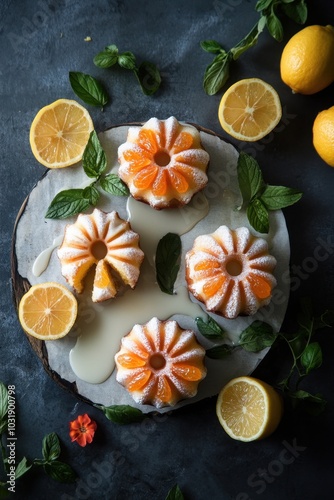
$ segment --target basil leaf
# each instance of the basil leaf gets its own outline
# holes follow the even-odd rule
[[[139,68],[134,71],[142,90],[145,95],[151,95],[155,93],[159,89],[161,82],[161,76],[159,71],[156,65],[149,62],[145,61],[140,64]]]
[[[83,197],[88,200],[90,205],[96,206],[100,197],[100,193],[99,192],[96,188],[95,186],[89,186],[83,189]]]
[[[55,196],[48,208],[45,217],[52,219],[64,219],[71,216],[79,213],[87,209],[90,205],[90,200],[84,197],[84,189],[70,189],[62,191]]]
[[[272,327],[268,324],[264,322],[258,321],[254,321],[251,325],[241,332],[239,340],[239,345],[245,350],[249,352],[258,352],[266,348],[271,346],[277,338],[277,334],[274,333]]]
[[[98,408],[101,409],[107,418],[114,423],[121,424],[127,424],[137,422],[141,422],[146,416],[142,411],[129,405],[113,405],[108,407],[101,405],[94,405]]]
[[[102,68],[108,68],[116,64],[118,60],[118,49],[116,45],[110,45],[106,47],[105,48],[105,49],[97,54],[93,59],[94,64],[99,67]]]
[[[244,205],[246,205],[261,192],[264,188],[265,184],[263,179],[261,170],[256,160],[251,156],[241,151],[238,158],[237,167],[237,171],[239,187],[242,195]]]
[[[15,479],[17,479],[26,473],[32,466],[32,464],[30,465],[29,466],[26,458],[27,457],[23,457],[20,462],[16,465],[15,472]]]
[[[292,205],[300,200],[302,196],[301,192],[295,189],[281,186],[273,186],[267,185],[263,193],[261,194],[260,199],[268,210],[275,210],[287,207]]]
[[[205,92],[209,95],[213,95],[220,91],[225,84],[229,77],[229,67],[231,56],[227,54],[219,53],[214,59],[211,64],[207,66],[204,76],[203,85]]]
[[[261,201],[261,200],[256,198],[248,205],[247,210],[247,216],[250,223],[253,228],[257,231],[261,233],[269,233],[269,216],[268,211],[265,206]]]
[[[73,469],[67,464],[57,460],[52,461],[52,462],[44,464],[44,469],[47,474],[53,479],[59,482],[64,483],[71,483],[75,482],[77,476]]]
[[[300,358],[302,366],[305,368],[307,375],[311,371],[320,367],[322,363],[322,351],[319,342],[313,342],[308,345],[305,349]]]
[[[258,38],[260,34],[263,30],[265,25],[265,18],[261,17],[260,19],[248,34],[245,38],[244,38],[234,47],[230,51],[232,55],[234,60],[236,60],[246,51],[257,43]]]
[[[269,32],[274,39],[279,42],[282,41],[283,37],[283,27],[280,20],[279,19],[274,13],[275,12],[271,12],[266,18],[266,24]]]
[[[215,54],[221,53],[225,55],[227,53],[226,52],[223,48],[217,41],[213,40],[206,40],[200,42],[200,45],[203,50],[210,53],[217,53]]]
[[[209,316],[207,321],[205,322],[202,318],[198,317],[196,319],[196,324],[200,333],[205,337],[209,339],[220,339],[224,338],[225,333],[224,331],[220,326],[213,318]]]
[[[83,168],[87,176],[92,178],[96,178],[100,176],[105,170],[107,165],[107,161],[105,153],[101,145],[95,130],[93,130],[90,135],[89,139],[84,151],[82,159]]]
[[[59,457],[60,453],[60,444],[59,439],[56,433],[53,432],[53,433],[46,435],[43,440],[42,445],[42,452],[43,456],[46,461],[51,461],[55,460]]]
[[[305,24],[306,21],[308,16],[308,8],[306,2],[303,0],[299,1],[301,2],[297,2],[291,5],[289,4],[284,4],[281,6],[283,11],[288,17],[294,21],[299,24]]]
[[[181,240],[179,235],[172,233],[168,233],[162,238],[161,238],[157,246],[155,262],[157,283],[162,291],[173,296],[174,290],[174,284],[179,270],[179,266],[178,262],[180,257],[181,249]]]
[[[288,397],[289,397],[292,403],[294,408],[298,408],[302,409],[312,415],[316,416],[322,413],[327,405],[327,401],[323,397],[321,394],[317,394],[313,395],[306,391],[302,390],[293,391],[288,393]]]
[[[129,190],[126,184],[121,180],[117,174],[111,173],[100,179],[100,184],[103,190],[115,196],[128,196],[129,194]]]
[[[6,416],[8,411],[8,392],[6,387],[1,381],[0,384],[0,424],[3,420],[7,422]]]
[[[255,9],[258,13],[259,12],[265,9],[270,6],[273,2],[273,0],[258,0],[255,6]]]
[[[89,75],[79,72],[69,72],[69,77],[71,86],[76,95],[81,99],[87,104],[95,106],[103,106],[108,103],[109,98],[107,93],[102,84],[98,82],[95,78]]]
[[[208,349],[206,351],[207,358],[208,357],[212,359],[222,359],[231,354],[235,348],[234,346],[226,344],[222,344]]]
[[[136,60],[134,54],[128,51],[123,53],[118,56],[118,64],[122,67],[126,69],[133,70],[136,68]]]
[[[181,490],[177,484],[173,486],[173,487],[168,493],[166,497],[166,500],[184,500],[184,496]]]

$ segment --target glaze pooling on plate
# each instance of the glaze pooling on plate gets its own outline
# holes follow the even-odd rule
[[[175,286],[177,295],[168,295],[160,292],[154,280],[153,268],[148,259],[144,260],[136,288],[113,300],[98,304],[93,303],[89,293],[85,291],[78,297],[80,318],[72,334],[56,342],[46,342],[49,368],[69,382],[75,382],[79,394],[91,401],[105,405],[120,404],[138,405],[116,380],[115,371],[110,375],[113,369],[113,357],[119,349],[122,336],[129,332],[135,323],[143,324],[156,316],[165,311],[166,318],[177,320],[181,328],[195,330],[199,341],[206,348],[215,345],[197,334],[195,318],[200,315],[205,319],[206,314],[196,301],[191,301],[186,289],[185,272],[185,253],[192,248],[196,236],[214,232],[222,223],[230,228],[249,227],[245,211],[235,209],[241,205],[236,169],[238,153],[234,147],[213,134],[201,130],[200,135],[203,146],[210,156],[210,167],[208,171],[208,184],[202,192],[194,197],[190,204],[182,208],[171,209],[175,219],[184,221],[187,232],[181,235],[182,247],[181,266]],[[32,273],[33,264],[39,254],[51,245],[54,239],[64,233],[66,224],[75,222],[75,217],[65,220],[45,220],[44,216],[51,201],[60,190],[81,187],[88,179],[79,165],[64,172],[54,170],[47,173],[32,191],[17,226],[15,248],[18,265],[18,273],[32,284],[55,280],[66,285],[60,271],[59,260],[54,250],[47,269],[38,277]],[[270,304],[262,308],[252,317],[241,317],[231,320],[212,314],[214,318],[227,333],[226,341],[237,342],[240,332],[253,321],[259,319],[271,324],[275,331],[279,331],[284,318],[289,296],[289,239],[284,217],[281,211],[270,212],[270,232],[265,236],[270,252],[278,261],[274,274],[277,281]],[[238,349],[233,355],[221,361],[206,359],[207,377],[201,382],[197,395],[193,398],[177,403],[176,408],[217,394],[225,383],[235,376],[250,374],[265,355],[267,350],[254,354]],[[99,138],[107,156],[109,171],[116,173],[118,169],[118,147],[126,141],[129,126],[119,126],[100,134]],[[100,209],[107,212],[115,210],[122,219],[128,220],[127,199],[104,194],[101,198]],[[130,220],[131,228],[139,234],[141,247],[154,248],[161,236],[149,231],[150,227],[146,226],[146,234],[140,234],[141,218],[134,221]],[[134,319],[123,312],[129,310],[125,300],[127,295],[134,297],[139,315]],[[105,338],[111,339],[110,332],[117,335],[115,340],[118,346],[105,348]],[[124,318],[128,321],[123,332],[113,323]],[[189,229],[189,214],[195,214],[198,222]],[[203,218],[203,195],[210,208]],[[153,411],[150,405],[139,406],[145,412]],[[71,368],[72,359],[76,360],[76,374]],[[147,206],[157,217],[160,212]],[[118,318],[116,312],[119,308],[120,312]],[[166,411],[163,407],[160,412]]]

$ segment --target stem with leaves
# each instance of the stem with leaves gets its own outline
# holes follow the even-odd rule
[[[213,95],[220,91],[230,76],[230,67],[232,62],[237,60],[241,55],[256,44],[261,33],[267,28],[271,36],[277,41],[283,40],[283,27],[279,17],[279,8],[287,16],[300,24],[306,23],[308,11],[305,0],[259,0],[256,4],[255,9],[261,15],[258,21],[253,27],[250,32],[233,47],[227,51],[215,40],[206,40],[199,43],[204,51],[215,54],[215,58],[206,68],[203,81],[203,85],[205,92],[209,95]]]

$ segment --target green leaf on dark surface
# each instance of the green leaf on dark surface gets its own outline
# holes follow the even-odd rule
[[[259,36],[263,30],[265,25],[265,18],[261,17],[260,19],[248,34],[245,38],[244,38],[234,47],[230,51],[231,55],[233,56],[233,60],[237,60],[242,54],[250,48],[256,45]]]
[[[283,11],[288,17],[294,21],[299,24],[305,24],[306,21],[308,16],[308,8],[305,1],[301,0],[302,1],[296,1],[292,4],[293,3],[285,3],[281,6]]]
[[[227,356],[231,354],[235,348],[234,346],[226,344],[221,344],[223,345],[218,345],[213,347],[206,350],[206,356],[210,358],[211,359],[223,359]]]
[[[103,190],[115,196],[128,196],[129,194],[129,190],[126,184],[121,180],[117,174],[111,173],[100,179],[100,184]]]
[[[277,16],[275,15],[273,11],[267,16],[266,20],[266,24],[269,32],[274,39],[279,42],[282,41],[283,37],[283,27],[281,22]]]
[[[134,71],[142,90],[144,94],[149,96],[155,93],[159,89],[161,82],[161,76],[159,70],[156,65],[147,61],[145,61],[140,64],[139,68],[136,68]]]
[[[179,235],[172,233],[168,233],[162,238],[161,238],[157,246],[156,257],[155,262],[157,283],[162,291],[173,296],[174,290],[174,285],[179,269],[179,262],[181,251],[181,240]]]
[[[205,92],[209,95],[213,95],[219,92],[225,84],[229,76],[229,67],[231,56],[227,54],[219,53],[214,59],[211,64],[208,65],[205,72],[203,81],[203,85]]]
[[[16,465],[15,472],[15,479],[17,479],[26,473],[32,466],[32,464],[29,465],[27,460],[26,457],[23,457],[20,462]]]
[[[277,334],[275,334],[272,327],[268,324],[264,322],[258,321],[254,321],[251,325],[241,332],[239,340],[239,345],[245,350],[251,352],[258,352],[266,348],[271,346],[277,338]]]
[[[313,342],[308,344],[304,350],[301,356],[300,360],[302,365],[305,369],[307,375],[311,371],[320,367],[322,363],[322,350],[318,342]]]
[[[132,52],[128,51],[120,54],[119,53],[118,60],[118,64],[122,67],[126,69],[133,70],[136,68],[136,60],[135,56]]]
[[[242,195],[243,200],[243,204],[246,205],[255,197],[259,195],[264,190],[265,186],[261,170],[259,166],[257,161],[250,155],[241,151],[238,158],[237,167],[237,171],[239,187]]]
[[[140,422],[147,417],[142,411],[129,405],[113,405],[108,407],[101,405],[94,405],[98,408],[101,409],[107,418],[114,423],[121,424],[127,424],[131,423]]]
[[[255,10],[258,12],[260,12],[265,9],[269,7],[272,4],[273,0],[258,0],[255,6]]]
[[[294,409],[298,409],[308,413],[314,416],[320,415],[325,409],[327,405],[327,402],[321,394],[317,394],[313,395],[307,391],[301,390],[289,392],[287,394],[292,404]]]
[[[262,203],[260,199],[257,198],[250,202],[247,208],[247,216],[250,223],[253,228],[257,231],[261,233],[269,233],[269,216],[268,211],[264,204]]]
[[[95,65],[101,68],[108,68],[116,64],[118,60],[118,49],[116,45],[110,45],[106,47],[105,48],[105,49],[99,53],[94,57],[93,61]]]
[[[184,500],[184,496],[179,486],[176,483],[168,493],[165,500]]]
[[[59,457],[61,449],[60,448],[60,444],[59,439],[56,433],[53,432],[45,436],[42,443],[42,452],[43,456],[46,461],[51,461],[55,460]]]
[[[219,53],[226,54],[226,52],[223,48],[217,41],[213,40],[206,40],[200,42],[200,45],[203,50],[207,52],[212,53],[218,54]]]
[[[53,460],[52,462],[47,463],[43,466],[45,471],[50,477],[56,481],[63,483],[72,483],[76,481],[77,476],[71,466],[63,462],[57,460]]]
[[[45,217],[52,219],[64,219],[73,215],[75,215],[87,209],[90,205],[90,200],[84,197],[84,189],[70,189],[62,191],[55,196],[48,208]]]
[[[224,338],[225,334],[224,330],[220,327],[220,325],[211,317],[209,315],[207,321],[204,321],[202,318],[198,317],[196,319],[196,324],[200,333],[205,337],[209,339],[220,339]]]
[[[102,106],[106,105],[109,100],[109,97],[105,89],[100,82],[99,82],[93,77],[89,75],[79,72],[69,72],[69,77],[71,86],[76,95],[81,99],[87,104],[95,106]]]
[[[284,208],[290,206],[294,204],[300,200],[302,196],[301,192],[295,189],[287,187],[281,186],[273,186],[267,185],[264,190],[259,199],[264,203],[268,210],[276,210]]]
[[[96,178],[100,176],[104,171],[106,169],[107,163],[106,155],[100,143],[99,139],[95,130],[93,130],[90,135],[89,139],[84,151],[82,159],[83,168],[87,176],[92,178]]]

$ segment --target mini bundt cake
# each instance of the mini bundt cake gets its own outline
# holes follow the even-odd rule
[[[179,400],[192,397],[196,395],[199,382],[206,376],[206,369],[203,362],[205,350],[197,341],[193,331],[181,329],[177,322],[172,320],[161,321],[153,317],[149,322],[143,325],[136,324],[128,335],[123,337],[120,350],[115,356],[117,371],[116,380],[125,387],[137,403],[154,405],[157,409],[166,406],[174,406]]]
[[[141,264],[145,255],[139,247],[139,235],[131,230],[130,223],[120,218],[116,211],[107,213],[95,208],[92,214],[79,214],[75,223],[66,226],[63,242],[58,250],[58,256],[60,260],[62,274],[77,293],[82,293],[84,286],[83,280],[92,266],[96,266],[92,297],[93,302],[100,302],[116,296],[120,282],[134,288],[139,277]]]
[[[235,318],[239,315],[254,315],[260,307],[269,303],[271,298],[272,290],[276,285],[276,280],[272,273],[276,265],[276,260],[273,256],[269,255],[267,242],[262,238],[252,235],[246,226],[232,230],[225,226],[221,226],[214,233],[197,237],[191,250],[186,253],[186,278],[189,290],[195,298],[204,303],[207,310],[231,319]]]
[[[130,127],[128,132],[127,141],[118,148],[118,155],[120,164],[118,175],[128,186],[131,194],[134,198],[147,203],[156,209],[175,207],[189,203],[194,194],[204,188],[208,180],[206,172],[209,161],[209,156],[202,146],[198,130],[193,126],[180,124],[173,116],[164,121],[153,117],[141,127]]]

